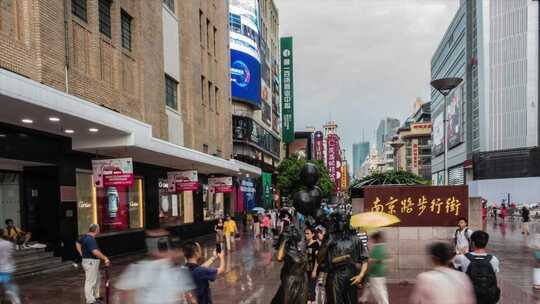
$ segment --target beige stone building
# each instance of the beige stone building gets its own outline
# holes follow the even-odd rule
[[[57,254],[69,258],[72,248],[62,249],[61,231],[84,232],[90,222],[102,224],[107,244],[103,249],[111,254],[144,248],[143,229],[167,226],[179,234],[193,236],[213,230],[212,220],[234,209],[229,194],[213,192],[209,179],[213,177],[235,177],[244,174],[260,176],[260,169],[231,158],[232,140],[228,15],[227,1],[217,0],[0,0],[0,219],[13,218],[17,224],[32,232],[36,239],[51,246]],[[132,163],[134,181],[126,185],[100,187],[95,180],[98,173],[93,173],[93,162],[97,160],[128,159],[121,163]],[[197,171],[198,180],[192,190],[172,191],[168,173]]]

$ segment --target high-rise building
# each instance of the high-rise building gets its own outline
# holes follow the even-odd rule
[[[233,140],[233,157],[257,167],[266,172],[274,172],[280,160],[281,126],[280,114],[281,90],[280,80],[279,21],[278,11],[273,0],[230,0],[229,7],[231,70],[232,112]]]
[[[215,175],[233,177],[248,174],[259,177],[262,170],[232,159],[229,50],[228,7],[223,1],[156,1],[62,0],[40,1],[21,0],[17,1],[1,1],[0,18],[0,173],[0,199],[0,211],[0,219],[10,218],[32,234],[35,240],[46,244],[67,259],[72,259],[73,248],[62,247],[61,235],[77,235],[86,232],[90,223],[98,223],[106,234],[101,237],[104,251],[117,254],[146,248],[143,229],[166,227],[172,232],[195,235],[212,231],[211,221],[224,214],[235,211],[230,194],[210,193],[208,179]],[[193,189],[177,193],[175,181],[168,185],[168,172],[188,170]],[[121,186],[111,185],[103,187],[100,181],[106,171],[128,175]],[[92,165],[98,161],[111,163],[101,171]]]
[[[385,142],[391,141],[393,137],[400,125],[400,121],[397,119],[388,117],[380,121],[379,125],[376,131],[376,147],[378,155],[381,157],[383,156],[385,148]]]
[[[370,143],[367,141],[353,144],[353,176],[358,177],[359,171],[361,167],[364,162],[368,158],[370,151]]]
[[[503,0],[482,1],[481,0],[461,1],[457,12],[432,60],[432,78],[461,77],[464,81],[449,98],[448,155],[449,183],[469,183],[471,195],[483,196],[490,202],[508,201],[508,193],[512,202],[537,202],[531,197],[539,195],[530,190],[540,181],[538,146],[540,133],[538,98],[539,72],[539,2],[526,0],[507,1]],[[433,182],[443,181],[442,96],[433,89],[432,94],[433,126]]]

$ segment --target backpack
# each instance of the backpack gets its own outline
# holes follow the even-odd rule
[[[496,274],[490,262],[493,257],[493,255],[479,256],[468,253],[464,255],[470,262],[466,273],[469,277],[473,286],[476,298],[478,304],[494,304],[498,302],[500,298],[500,290],[497,284]]]

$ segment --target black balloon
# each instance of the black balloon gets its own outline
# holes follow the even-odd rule
[[[316,185],[320,177],[320,175],[319,170],[317,166],[311,163],[306,163],[303,168],[300,174],[301,180],[302,180],[304,185],[310,188]]]

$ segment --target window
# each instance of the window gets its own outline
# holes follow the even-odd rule
[[[110,38],[111,38],[111,0],[99,0],[99,26],[100,32]]]
[[[178,82],[174,79],[171,77],[167,75],[165,75],[165,93],[166,105],[171,108],[177,110],[177,92]]]
[[[203,144],[203,151],[204,153],[208,153],[209,147],[207,144]]]
[[[217,33],[217,29],[215,26],[213,29],[213,49],[214,55],[217,54],[216,51],[216,41]]]
[[[73,14],[86,22],[87,20],[87,7],[86,0],[73,0],[71,1],[72,7],[72,12]]]
[[[213,91],[212,88],[213,85],[212,82],[209,82],[208,85],[208,101],[209,109],[212,110],[213,108],[212,91]]]
[[[203,13],[200,9],[199,14],[199,20],[200,36],[200,42],[202,46],[203,44],[203,23],[202,25],[203,19]]]
[[[132,19],[133,19],[128,13],[123,10],[121,12],[121,29],[122,47],[126,49],[131,51],[132,47],[132,36],[131,38],[132,32]]]
[[[193,197],[194,195],[192,191],[186,191],[178,193],[170,193],[168,187],[168,181],[165,179],[159,179],[160,195],[159,217],[161,226],[170,226],[193,223],[194,221],[194,201]]]
[[[217,87],[215,87],[214,97],[215,103],[215,109],[217,114],[219,113],[219,109],[218,105],[219,107],[218,101],[219,103],[219,88]]]
[[[203,76],[201,76],[201,101],[202,105],[205,105],[205,77]]]
[[[175,12],[175,0],[163,0],[163,3],[173,12]]]
[[[208,49],[209,52],[210,50],[210,38],[211,40],[210,33],[210,21],[207,17],[206,22],[206,39],[207,37],[206,45]]]
[[[144,218],[143,179],[136,176],[132,186],[121,186],[96,188],[91,173],[81,172],[76,172],[76,188],[78,215],[78,226],[79,234],[83,234],[87,232],[89,224],[96,223],[100,225],[102,232],[110,232],[123,231],[133,229],[142,229],[144,226]]]

